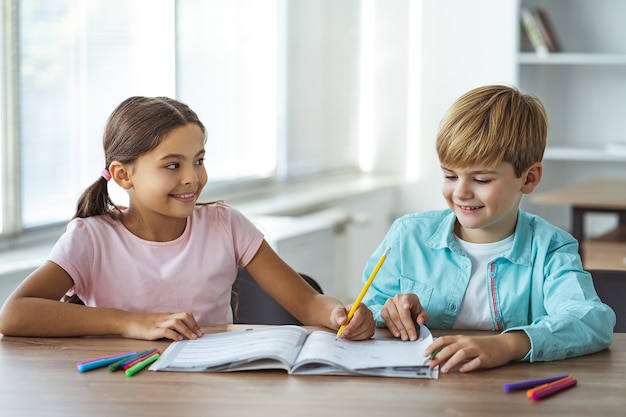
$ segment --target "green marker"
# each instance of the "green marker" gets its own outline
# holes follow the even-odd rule
[[[442,349],[439,349],[434,351],[429,354],[429,359],[432,360],[433,360],[440,351]]]
[[[149,357],[142,361],[136,364],[125,371],[126,376],[128,377],[132,376],[140,371],[144,368],[152,363],[157,360],[160,356],[157,352]]]

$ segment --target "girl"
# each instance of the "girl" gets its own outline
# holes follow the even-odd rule
[[[166,338],[173,340],[194,339],[203,334],[198,324],[233,323],[230,302],[231,288],[239,268],[245,268],[268,293],[304,324],[323,326],[335,330],[346,321],[346,313],[351,306],[344,306],[337,300],[318,293],[276,255],[257,229],[235,209],[220,203],[200,205],[196,203],[207,180],[204,162],[205,129],[195,113],[186,105],[169,98],[131,97],[120,104],[109,118],[104,135],[105,167],[100,178],[85,191],[79,200],[75,216],[52,250],[47,262],[27,277],[6,301],[0,313],[0,333],[13,336],[42,336],[46,337],[119,334],[125,337],[151,340]],[[361,304],[341,336],[355,340],[370,338],[375,333],[372,313]],[[128,192],[129,208],[116,207],[109,196],[106,183],[111,179]],[[61,296],[73,291],[86,305],[60,302]]]

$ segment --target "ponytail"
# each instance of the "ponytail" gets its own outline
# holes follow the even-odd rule
[[[84,218],[92,216],[102,215],[106,214],[115,219],[119,218],[119,211],[109,196],[107,184],[108,182],[106,178],[102,176],[83,192],[78,201],[76,212],[73,218]]]

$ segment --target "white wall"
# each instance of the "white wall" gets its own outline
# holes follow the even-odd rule
[[[377,64],[381,67],[377,77],[378,117],[377,140],[380,158],[376,161],[375,172],[392,172],[400,169],[413,174],[414,184],[402,187],[398,214],[444,207],[444,202],[440,195],[441,173],[434,146],[438,124],[450,104],[463,93],[477,86],[494,83],[514,84],[517,79],[516,59],[519,31],[516,18],[517,0],[443,0],[393,1],[394,7],[390,7],[388,1],[377,0],[378,19],[383,21],[376,26],[381,49],[393,49]],[[408,60],[417,55],[420,62],[413,63]],[[407,138],[405,143],[398,143],[398,138]],[[421,31],[411,31],[419,26]],[[411,103],[411,97],[417,100]]]

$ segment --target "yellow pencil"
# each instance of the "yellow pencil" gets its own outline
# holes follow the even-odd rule
[[[373,281],[391,249],[388,246],[379,260],[366,283],[364,285],[360,293],[348,314],[345,322],[338,330],[336,337],[338,338],[342,333],[345,327],[350,321],[361,302]]]

